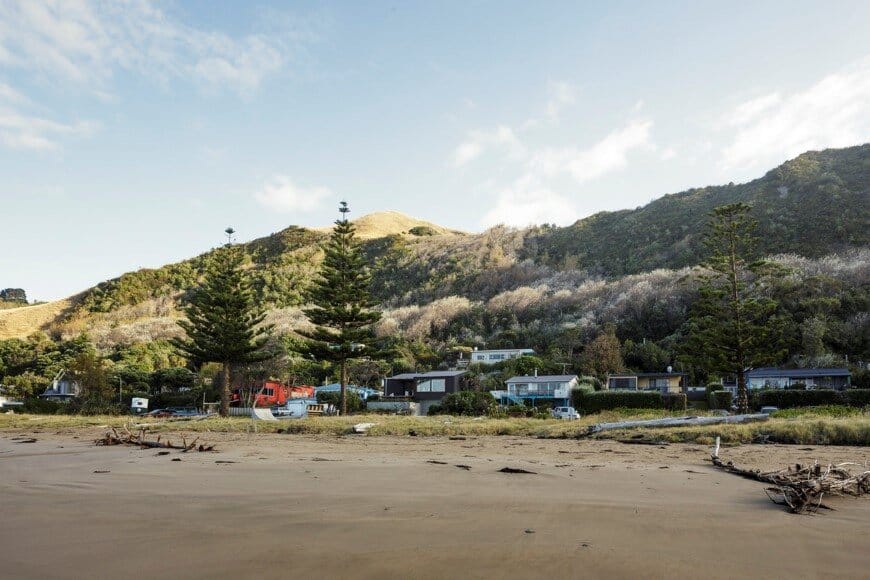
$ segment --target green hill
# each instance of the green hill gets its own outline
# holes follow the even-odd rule
[[[844,149],[805,153],[749,183],[701,188],[664,196],[638,209],[596,214],[563,228],[544,226],[521,229],[498,227],[476,234],[456,232],[394,212],[364,216],[358,220],[363,247],[373,269],[373,293],[386,314],[379,331],[446,344],[483,342],[543,347],[588,339],[606,322],[617,322],[621,338],[675,340],[695,291],[688,269],[703,258],[700,239],[709,211],[720,205],[740,201],[752,204],[764,255],[789,254],[780,260],[795,268],[795,276],[782,281],[783,298],[794,301],[796,326],[813,317],[829,316],[829,349],[853,355],[866,351],[870,231],[870,144]],[[51,321],[40,319],[38,328],[66,338],[86,330],[101,348],[143,343],[177,334],[178,307],[198,280],[210,257],[211,252],[157,269],[140,270],[97,285]],[[298,310],[321,258],[320,245],[329,230],[291,226],[277,233],[243,244],[258,297],[279,330],[287,333],[304,321]],[[794,296],[811,287],[836,299],[826,314],[808,309]],[[16,337],[27,331],[18,324]],[[795,329],[796,345],[802,331]]]

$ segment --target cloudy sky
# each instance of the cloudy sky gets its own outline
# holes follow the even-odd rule
[[[344,3],[171,1],[0,0],[0,213],[4,244],[0,257],[0,287],[25,287],[31,299],[55,299],[126,271],[186,258],[221,243],[223,229],[231,224],[244,241],[294,225],[326,225],[335,218],[337,201],[347,198],[355,216],[390,208],[462,230],[478,231],[495,224],[568,223],[598,211],[636,207],[662,195],[690,187],[751,179],[804,150],[870,142],[870,1],[769,2],[348,2]]]

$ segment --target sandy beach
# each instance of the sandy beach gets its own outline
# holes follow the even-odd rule
[[[628,445],[610,441],[541,440],[509,437],[428,438],[208,434],[218,453],[168,453],[125,447],[95,447],[92,440],[102,432],[93,429],[55,433],[3,432],[0,436],[0,574],[4,578],[232,577],[289,578],[730,578],[737,577],[856,578],[870,576],[870,500],[832,499],[834,510],[811,516],[793,516],[767,500],[763,485],[714,470],[706,460],[710,449],[697,445]],[[722,455],[742,465],[771,469],[797,462],[870,461],[867,447],[744,446],[724,449]],[[535,474],[499,473],[502,467],[522,468]]]

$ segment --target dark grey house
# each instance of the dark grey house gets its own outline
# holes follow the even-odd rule
[[[748,387],[752,389],[775,388],[785,388],[798,383],[803,384],[810,388],[823,389],[844,389],[849,387],[851,383],[851,372],[845,368],[790,369],[770,368],[759,368],[750,371],[746,374]]]
[[[437,403],[447,394],[460,391],[465,383],[464,375],[467,371],[432,371],[424,373],[409,373],[399,374],[386,379],[384,389],[384,399],[387,400],[391,397],[407,397],[420,404],[422,413],[425,414],[431,404]]]

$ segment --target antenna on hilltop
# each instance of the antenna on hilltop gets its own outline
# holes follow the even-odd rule
[[[346,222],[347,220],[347,215],[350,211],[347,201],[341,201],[340,204],[339,211],[342,215],[339,219]]]
[[[227,227],[224,231],[227,237],[227,244],[228,246],[232,244],[233,240],[233,235],[236,231],[231,227]]]

